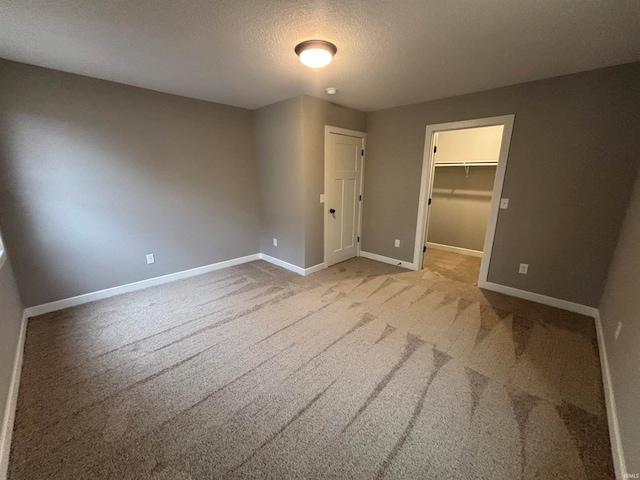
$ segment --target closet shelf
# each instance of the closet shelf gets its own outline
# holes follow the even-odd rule
[[[455,162],[439,163],[435,163],[435,166],[437,167],[448,166],[446,167],[462,166],[466,167],[473,166],[497,166],[498,162],[496,161],[494,162]]]

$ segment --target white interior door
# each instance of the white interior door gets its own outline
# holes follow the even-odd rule
[[[356,132],[349,134],[338,133],[327,130],[326,135],[325,166],[325,213],[326,217],[325,228],[325,262],[329,266],[356,256],[358,252],[359,233],[361,209],[361,188],[364,147],[364,133]]]

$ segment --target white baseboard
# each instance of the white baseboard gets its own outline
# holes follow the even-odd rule
[[[323,269],[327,268],[326,263],[321,263],[306,269],[271,256],[262,253],[258,256],[263,260],[286,269],[303,276],[305,276]]]
[[[251,255],[179,272],[120,286],[102,290],[24,309],[19,337],[16,349],[8,399],[0,429],[0,480],[5,480],[7,476],[11,441],[13,431],[25,342],[28,318],[95,301],[199,275],[241,264],[261,259],[302,275],[308,275],[328,267],[323,263],[304,269],[264,254]]]
[[[578,313],[594,318],[597,336],[597,341],[599,350],[606,407],[613,460],[617,478],[622,479],[627,472],[620,434],[617,411],[609,366],[605,340],[599,310],[596,308],[521,290],[489,282],[480,282],[479,287],[516,297]]]
[[[301,275],[305,275],[305,269],[301,267],[292,264],[276,258],[262,253],[260,253],[259,258],[268,262],[275,265]]]
[[[490,282],[484,282],[480,281],[478,285],[480,288],[497,292],[519,298],[577,313],[592,317],[596,315],[598,310],[594,307],[587,306],[560,299],[526,291]]]
[[[103,299],[187,278],[211,272],[225,268],[261,259],[301,275],[305,276],[323,269],[327,268],[325,262],[305,269],[261,253],[250,255],[166,275],[98,291],[27,308],[25,311],[28,318]]]
[[[621,440],[615,398],[612,383],[603,329],[599,312],[598,310],[594,316],[599,349],[603,383],[611,446],[616,474],[616,478],[623,479],[627,471]]]
[[[324,262],[305,269],[304,274],[305,276],[327,268],[326,262],[325,264]]]
[[[453,246],[431,242],[427,242],[427,248],[431,248],[433,249],[451,252],[465,255],[470,256],[482,258],[484,252],[480,251]]]
[[[360,251],[360,256],[366,258],[384,263],[393,265],[398,266],[412,270],[418,270],[415,263],[408,262],[399,260],[368,252]]]
[[[19,337],[17,343],[8,398],[0,431],[0,480],[7,478],[11,442],[18,396],[28,318],[34,316],[85,303],[162,284],[248,262],[261,259],[302,275],[307,275],[328,267],[323,263],[304,269],[264,254],[255,254],[214,264],[108,289],[25,309],[22,317]],[[489,282],[481,282],[480,288],[494,291],[594,317],[596,328],[600,357],[610,437],[616,476],[622,479],[627,471],[620,435],[615,398],[613,390],[603,330],[598,309]],[[361,251],[360,256],[377,261],[416,270],[415,264]]]
[[[23,311],[19,335],[14,358],[10,387],[2,423],[0,427],[0,480],[6,480],[7,476],[11,442],[13,431],[16,410],[23,358],[26,333],[27,318],[26,311]]]
[[[27,317],[31,317],[107,298],[114,296],[139,290],[187,278],[260,259],[260,254],[254,254],[208,265],[153,278],[120,286],[89,293],[61,300],[27,308],[26,311]]]

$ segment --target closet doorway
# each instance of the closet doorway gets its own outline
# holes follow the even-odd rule
[[[467,281],[477,279],[480,286],[486,284],[498,214],[514,117],[514,115],[427,126],[418,219],[414,260],[417,269],[422,269],[427,263],[444,265],[448,262],[453,268],[461,267],[453,275]]]

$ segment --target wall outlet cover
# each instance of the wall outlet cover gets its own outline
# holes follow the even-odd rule
[[[325,203],[325,194],[320,194],[320,202],[321,204]]]
[[[276,246],[277,248],[278,243],[277,238],[273,238],[273,246]]]
[[[528,272],[528,264],[521,263],[519,266],[519,273],[522,274],[527,274]]]
[[[395,239],[395,247],[400,247],[400,241],[399,239]]]
[[[154,254],[147,254],[146,257],[147,264],[153,264],[155,263],[155,259]]]
[[[501,198],[500,203],[500,209],[508,209],[509,203],[509,198]]]

